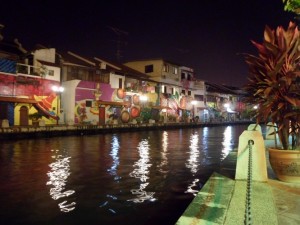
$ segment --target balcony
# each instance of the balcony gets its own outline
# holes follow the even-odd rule
[[[46,69],[42,67],[35,67],[30,65],[22,64],[17,63],[16,69],[16,73],[19,74],[25,75],[29,75],[37,77],[42,77],[46,75]]]

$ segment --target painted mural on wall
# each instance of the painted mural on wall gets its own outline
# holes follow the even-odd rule
[[[16,76],[15,76],[0,74],[0,94],[4,96],[25,96],[32,97],[33,99],[33,95],[42,96],[47,96],[51,94],[52,90],[52,86],[58,84],[58,82],[42,79],[40,77],[34,78],[36,77]]]
[[[169,121],[180,121],[185,119],[182,117],[188,117],[193,107],[192,102],[193,99],[192,96],[186,96],[180,95],[177,91],[174,95],[170,94],[161,94],[161,105],[167,107],[166,111],[167,115]]]
[[[58,85],[58,82],[49,80],[42,79],[41,77],[15,76],[10,75],[0,74],[0,95],[4,96],[13,97],[24,97],[30,99],[36,100],[37,104],[33,104],[34,107],[28,104],[17,104],[14,109],[14,120],[16,125],[19,125],[19,117],[20,107],[25,106],[28,108],[28,115],[33,114],[38,111],[41,111],[41,114],[45,117],[42,119],[49,120],[45,123],[53,123],[58,118],[57,113],[55,109],[57,104],[57,98],[56,94],[52,90],[52,86]]]
[[[80,81],[76,87],[75,102],[75,123],[80,123],[97,124],[99,120],[99,106],[105,107],[105,124],[112,123],[118,121],[124,123],[135,121],[133,120],[146,122],[150,119],[157,121],[160,119],[162,108],[166,109],[168,117],[176,118],[180,117],[180,110],[191,110],[192,106],[191,101],[193,100],[191,96],[181,96],[177,91],[174,95],[168,94],[160,94],[159,99],[157,93],[153,93],[131,92],[124,89],[120,89],[111,88],[111,84],[88,82],[90,81]],[[143,102],[141,99],[142,94],[147,97],[147,101]],[[154,108],[160,100],[160,108]],[[113,104],[118,103],[120,104]]]

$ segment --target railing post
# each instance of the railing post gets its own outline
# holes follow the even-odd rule
[[[249,155],[248,160],[248,172],[247,181],[246,198],[245,216],[244,224],[247,225],[251,225],[252,223],[251,207],[251,203],[252,183],[252,145],[254,145],[254,141],[249,139],[248,144]]]

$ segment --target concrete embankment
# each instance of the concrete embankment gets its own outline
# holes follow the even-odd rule
[[[114,132],[132,132],[144,130],[153,130],[190,128],[203,127],[222,126],[242,124],[250,124],[252,121],[237,121],[233,122],[206,123],[165,123],[143,124],[118,124],[96,125],[87,125],[81,124],[77,125],[57,125],[35,126],[15,126],[4,128],[0,128],[0,140],[11,139],[33,138],[46,137],[64,136],[79,135],[87,135],[102,134]]]

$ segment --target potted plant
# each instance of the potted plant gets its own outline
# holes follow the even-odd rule
[[[32,119],[32,125],[37,126],[39,123],[39,119],[43,118],[42,117],[42,113],[41,115],[38,111],[36,112],[35,112],[31,114],[28,115],[28,117],[31,121]]]
[[[258,57],[247,53],[245,56],[245,60],[249,68],[249,77],[248,82],[244,87],[248,94],[246,101],[250,103],[259,106],[255,115],[257,123],[264,122],[272,122],[276,127],[275,131],[277,132],[281,146],[274,146],[274,149],[269,149],[269,157],[272,168],[279,179],[285,181],[300,182],[300,150],[300,95],[300,34],[298,28],[295,23],[291,22],[286,30],[282,26],[278,26],[276,30],[272,30],[267,25],[264,32],[264,38],[262,43],[252,42],[258,51]],[[289,156],[296,157],[291,161],[287,160]],[[282,159],[280,154],[284,154]]]

